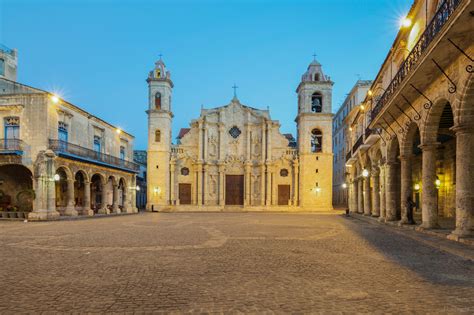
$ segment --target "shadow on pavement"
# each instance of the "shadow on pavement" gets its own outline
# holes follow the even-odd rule
[[[376,250],[393,262],[403,267],[407,268],[432,284],[436,284],[474,288],[474,262],[468,259],[446,252],[405,235],[400,234],[390,230],[390,227],[379,226],[361,221],[355,218],[343,216],[343,225],[369,244]],[[450,246],[468,250],[473,250],[467,245],[461,244],[453,242]],[[430,238],[429,236],[423,235],[419,235],[420,238]]]

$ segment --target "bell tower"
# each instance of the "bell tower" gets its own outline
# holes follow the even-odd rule
[[[298,144],[300,172],[299,181],[299,205],[310,210],[323,210],[332,209],[332,173],[333,169],[332,164],[333,157],[332,146],[332,88],[334,83],[323,73],[321,64],[314,59],[304,74],[300,83],[296,91],[298,95],[298,114],[295,120],[297,124]]]
[[[154,68],[149,74],[147,80],[149,92],[149,101],[147,113],[148,117],[148,138],[147,161],[147,211],[158,211],[168,206],[170,201],[170,165],[171,143],[171,131],[173,115],[171,109],[171,99],[173,84],[170,78],[170,72],[166,70],[166,67],[161,58],[156,62]]]

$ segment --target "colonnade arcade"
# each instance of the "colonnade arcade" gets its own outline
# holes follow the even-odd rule
[[[430,108],[420,109],[421,119],[417,120],[411,119],[405,124],[406,128],[398,128],[397,124],[393,124],[384,131],[378,141],[364,152],[359,152],[357,162],[347,169],[349,176],[349,206],[351,211],[379,217],[381,221],[397,221],[401,224],[409,223],[407,202],[410,198],[415,204],[415,223],[425,229],[451,229],[453,237],[473,235],[474,223],[474,131],[474,86],[472,76],[469,77],[468,83],[461,89],[461,93],[447,93],[444,87],[439,89],[440,93]]]
[[[66,166],[59,166],[56,170],[54,177],[55,182],[56,210],[62,215],[68,215],[72,216],[79,215],[86,215],[103,214],[132,212],[132,204],[133,197],[130,191],[134,186],[130,187],[125,177],[115,174],[88,172],[81,170],[73,171]]]

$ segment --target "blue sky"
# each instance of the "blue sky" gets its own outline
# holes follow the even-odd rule
[[[190,120],[199,116],[201,105],[208,108],[227,104],[232,99],[234,82],[239,86],[238,95],[241,102],[252,107],[263,108],[270,107],[272,118],[281,121],[281,131],[294,133],[297,103],[296,88],[315,51],[324,71],[334,80],[333,107],[334,113],[359,76],[363,79],[374,79],[397,33],[399,18],[408,12],[413,0],[278,0],[180,1],[84,0],[80,1],[0,0],[0,43],[19,50],[19,81],[36,87],[58,92],[67,100],[135,135],[137,149],[145,149],[147,140],[147,86],[145,80],[161,52],[175,84],[173,95],[173,138],[181,127],[188,127]]]

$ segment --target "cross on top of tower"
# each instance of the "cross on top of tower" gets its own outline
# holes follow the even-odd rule
[[[316,58],[317,54],[315,53],[313,53],[312,57],[313,55],[313,61],[316,61]]]
[[[158,56],[159,56],[159,60],[162,60],[162,56],[164,56],[160,53]]]
[[[236,91],[238,87],[239,88],[240,87],[236,86],[235,82],[234,85],[232,87],[234,90],[234,98],[238,98],[237,97]]]

